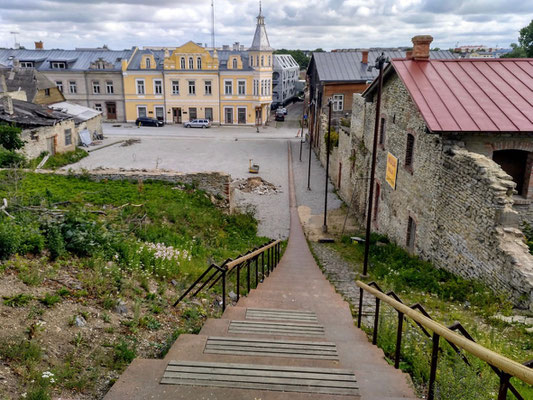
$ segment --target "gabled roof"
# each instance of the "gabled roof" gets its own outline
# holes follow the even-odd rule
[[[257,24],[256,29],[253,40],[252,45],[249,49],[251,51],[272,51],[274,50],[270,45],[268,37],[265,26],[264,17],[261,13],[261,8],[259,14],[257,18]]]
[[[533,132],[533,59],[466,59],[418,61],[403,59],[392,60],[392,66],[404,84],[421,113],[430,131],[437,132]]]
[[[56,87],[56,84],[51,81],[41,73],[33,69],[17,68],[19,69],[6,69],[0,70],[0,74],[4,75],[8,93],[11,92],[21,90],[25,92],[28,100],[33,101],[38,90],[48,89]],[[2,88],[0,85],[0,92],[2,92]]]
[[[373,49],[368,51],[368,63],[362,63],[363,51],[329,52],[316,52],[312,54],[312,62],[315,62],[319,80],[323,82],[362,82],[371,81],[378,76],[378,72],[375,68],[368,72],[368,65],[373,66],[377,57],[384,53],[385,57],[390,59],[397,58],[402,58],[406,56],[406,52],[401,50],[393,49]],[[430,59],[455,59],[455,55],[449,51],[430,51]]]

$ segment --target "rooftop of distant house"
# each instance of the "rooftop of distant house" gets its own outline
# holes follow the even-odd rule
[[[53,110],[47,107],[36,104],[30,102],[13,99],[7,96],[1,97],[0,106],[0,121],[14,124],[23,128],[28,128],[46,126],[52,126],[64,120],[71,119],[71,115],[58,111]],[[12,106],[12,112],[8,109]]]

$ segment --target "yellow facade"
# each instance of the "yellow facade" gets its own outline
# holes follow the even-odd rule
[[[214,124],[231,125],[262,125],[267,122],[272,96],[272,80],[273,60],[272,51],[254,51],[208,50],[191,41],[173,50],[136,50],[130,60],[123,62],[123,73],[127,121],[132,122],[142,115],[162,120],[167,123],[182,123],[195,118],[209,118]],[[223,60],[219,59],[219,54],[223,55]]]

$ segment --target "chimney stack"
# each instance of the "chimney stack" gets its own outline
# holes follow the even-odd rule
[[[433,40],[433,37],[429,35],[419,35],[412,38],[413,47],[412,54],[413,59],[417,61],[424,61],[429,59],[430,44]]]
[[[0,73],[0,92],[8,92],[5,76],[4,74]]]
[[[5,114],[12,115],[14,114],[13,102],[11,97],[9,96],[6,96],[2,97],[2,103],[4,111]]]
[[[412,50],[408,50],[407,52],[406,50],[406,59],[413,59],[413,52]]]
[[[38,50],[42,50],[44,49],[44,45],[42,41],[37,41],[39,42],[34,42],[35,44],[35,49]]]
[[[368,50],[362,50],[362,63],[364,64],[368,64],[368,52],[369,54]]]

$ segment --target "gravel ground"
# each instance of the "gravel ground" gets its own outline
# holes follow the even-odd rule
[[[334,286],[337,291],[357,310],[359,302],[359,289],[355,283],[356,275],[354,266],[346,261],[335,251],[325,244],[313,242],[310,242],[310,246],[313,253],[318,259],[321,267],[327,278]],[[373,322],[373,318],[375,307],[375,299],[369,294],[363,297],[363,321],[365,325],[370,326]]]

